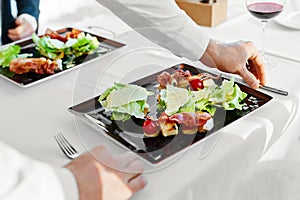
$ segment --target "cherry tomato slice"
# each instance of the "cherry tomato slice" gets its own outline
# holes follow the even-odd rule
[[[189,81],[191,88],[195,91],[200,90],[198,89],[203,89],[204,88],[203,81],[197,78],[195,79],[193,79]]]

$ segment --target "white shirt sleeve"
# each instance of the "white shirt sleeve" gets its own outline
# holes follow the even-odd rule
[[[56,168],[44,163],[32,159],[19,153],[14,149],[0,142],[0,200],[18,200],[22,199],[39,200],[51,200],[78,199],[78,193],[75,179],[69,170],[62,168]],[[68,187],[68,192],[63,191]]]
[[[205,51],[208,45],[210,39],[192,19],[183,11],[178,7],[174,0],[150,0],[152,1],[144,0],[96,0],[101,4],[109,9],[117,16],[132,28],[154,42],[168,49],[178,56],[186,57],[192,60],[199,60]]]

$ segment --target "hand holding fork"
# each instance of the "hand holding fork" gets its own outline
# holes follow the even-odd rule
[[[142,164],[133,153],[126,154],[115,156],[117,155],[112,155],[106,147],[102,145],[92,149],[92,150],[79,156],[78,151],[65,139],[61,133],[54,137],[60,148],[67,157],[73,160],[68,164],[66,166],[75,176],[80,194],[80,199],[87,199],[91,200],[96,199],[128,199],[136,192],[145,187],[146,182],[142,174],[144,169]]]

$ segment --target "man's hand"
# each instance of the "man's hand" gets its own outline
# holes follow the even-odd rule
[[[264,85],[266,81],[264,68],[262,59],[259,55],[257,51],[252,42],[243,42],[243,41],[232,43],[227,44],[219,43],[215,41],[210,41],[205,53],[201,58],[200,61],[206,65],[210,67],[216,67],[220,70],[225,72],[232,73],[240,75],[249,86],[255,89],[259,88],[259,84]]]
[[[13,41],[19,40],[30,36],[35,32],[35,30],[31,23],[25,19],[23,18],[18,18],[15,20],[16,28],[8,30],[8,37]]]
[[[143,168],[141,161],[138,161],[136,156],[131,153],[118,156],[113,156],[104,146],[100,146],[93,149],[88,153],[86,153],[71,162],[66,166],[75,176],[79,190],[80,200],[107,200],[128,199],[137,191],[143,188],[147,183],[141,175]]]

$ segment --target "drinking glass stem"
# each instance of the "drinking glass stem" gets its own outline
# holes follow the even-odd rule
[[[265,28],[268,21],[266,20],[262,20],[262,57],[265,62]]]

